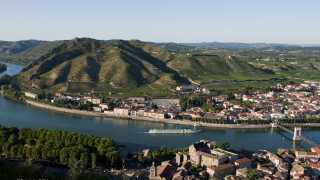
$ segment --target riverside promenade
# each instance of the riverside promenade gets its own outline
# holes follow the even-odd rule
[[[84,116],[101,117],[108,118],[125,119],[129,119],[139,121],[144,121],[160,123],[173,124],[181,125],[192,126],[196,125],[197,127],[212,128],[221,128],[242,129],[264,129],[271,128],[271,124],[260,124],[256,125],[238,124],[219,124],[200,122],[196,122],[189,120],[183,120],[165,119],[161,119],[145,117],[135,116],[118,116],[112,113],[103,113],[88,111],[72,109],[57,107],[52,105],[39,102],[30,100],[26,100],[25,102],[29,105],[40,108],[58,112],[69,114],[79,115]],[[305,124],[295,124],[297,125],[305,127],[320,127],[320,123],[309,123]],[[294,126],[294,124],[284,124],[287,126]]]
[[[135,116],[118,116],[112,113],[103,113],[88,111],[72,109],[57,107],[52,105],[39,102],[30,100],[26,100],[25,102],[29,105],[39,108],[45,109],[58,112],[69,114],[85,116],[100,117],[108,118],[125,119],[129,119],[139,121],[144,121],[160,123],[172,124],[181,125],[192,126],[196,125],[197,127],[214,128],[223,128],[244,129],[264,129],[271,128],[271,124],[255,125],[233,124],[219,124],[200,122],[196,122],[189,120],[183,120],[165,119],[161,119],[145,117]]]

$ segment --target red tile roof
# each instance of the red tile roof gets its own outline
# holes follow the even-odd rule
[[[313,147],[312,146],[311,151],[320,155],[320,146],[316,146],[318,147]]]
[[[240,164],[238,165],[245,164],[253,162],[249,159],[245,157],[246,158],[242,158],[235,161],[235,163]]]

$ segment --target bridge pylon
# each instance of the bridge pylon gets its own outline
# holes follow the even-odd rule
[[[302,128],[300,127],[295,127],[294,130],[293,141],[300,141],[302,136]]]

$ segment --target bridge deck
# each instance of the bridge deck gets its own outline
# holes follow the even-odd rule
[[[313,146],[317,146],[317,143],[303,136],[301,136],[301,140],[302,140],[309,144]],[[288,132],[289,133],[294,134],[294,132],[288,128],[285,127],[279,124],[277,124],[277,128],[278,127],[284,131]]]

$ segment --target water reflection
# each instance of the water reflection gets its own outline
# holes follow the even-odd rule
[[[14,75],[18,73],[22,70],[22,66],[17,65],[8,63],[5,63],[0,61],[0,63],[2,63],[7,65],[7,70],[5,72],[1,73],[0,72],[0,76],[4,75],[5,74],[10,75]]]

